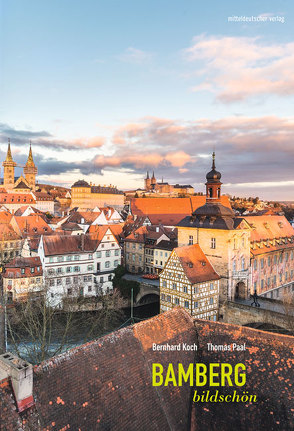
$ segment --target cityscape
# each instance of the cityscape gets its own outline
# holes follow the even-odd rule
[[[18,0],[13,4],[3,1],[6,60],[2,62],[5,85],[1,94],[7,102],[0,125],[0,425],[1,431],[184,430],[293,430],[294,306],[294,233],[293,154],[294,119],[292,114],[293,84],[293,40],[289,37],[294,10],[289,1],[281,12],[273,2],[257,5],[251,1],[243,8],[232,3],[197,6],[189,0],[180,5],[128,1],[123,5],[93,1],[44,4],[29,0],[26,7]]]

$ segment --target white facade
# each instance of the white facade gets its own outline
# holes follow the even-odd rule
[[[38,251],[42,264],[44,276],[48,287],[48,293],[51,304],[61,306],[63,297],[77,296],[81,295],[85,297],[95,296],[113,291],[112,279],[114,275],[114,270],[121,262],[121,251],[120,247],[111,231],[108,229],[101,241],[97,239],[96,244],[91,251],[83,251],[79,250],[62,254],[46,255],[44,251],[44,241],[42,236],[39,246]],[[66,242],[66,236],[62,239]]]

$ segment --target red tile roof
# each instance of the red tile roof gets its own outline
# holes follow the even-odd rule
[[[180,247],[174,249],[174,253],[178,256],[185,274],[191,284],[193,284],[215,280],[221,279],[220,277],[215,271],[207,258],[198,244],[188,246]]]
[[[21,204],[25,205],[28,204],[35,204],[36,202],[34,198],[33,198],[31,194],[27,194],[7,193],[0,193],[0,204],[6,205],[9,204]]]
[[[143,430],[161,431],[174,430],[196,430],[229,431],[236,429],[252,431],[289,430],[294,429],[293,364],[294,338],[238,326],[201,320],[193,320],[183,309],[175,308],[174,310],[121,330],[52,358],[34,368],[34,392],[35,406],[21,414],[17,413],[10,384],[5,379],[0,386],[0,429],[37,431],[42,424],[42,430]],[[174,366],[176,377],[179,362],[186,371],[189,364],[200,362],[208,365],[212,363],[228,363],[233,367],[240,362],[245,365],[247,378],[245,387],[190,387],[189,382],[180,386],[152,386],[152,363],[161,363],[165,371],[170,363]],[[208,390],[213,394],[218,390],[220,395],[233,394],[234,389],[240,397],[244,391],[257,396],[257,403],[219,403],[213,402],[193,403],[194,390]],[[152,351],[153,344],[176,344],[197,345],[198,351]],[[207,343],[228,345],[245,343],[246,349],[243,353],[237,350],[212,352],[208,350]]]
[[[95,251],[99,243],[99,239],[93,238],[89,235],[67,235],[66,237],[58,235],[52,235],[48,236],[43,237],[44,250],[45,256],[61,255],[66,254],[76,253],[91,252],[91,253]]]
[[[5,272],[3,275],[4,278],[24,278],[40,276],[43,274],[41,261],[39,257],[19,257],[15,258],[5,265]],[[34,273],[31,272],[31,268],[34,268]],[[21,269],[24,269],[24,273],[22,273]]]
[[[287,237],[288,238],[294,236],[294,229],[288,221],[284,216],[274,215],[264,215],[262,216],[254,216],[242,217],[247,221],[251,227],[251,241],[258,241],[283,237]]]
[[[153,215],[169,215],[170,217],[174,217],[177,215],[191,215],[193,211],[206,203],[206,196],[193,196],[188,198],[132,198],[130,201],[131,211],[133,215],[141,216],[146,215],[148,216]],[[231,208],[228,196],[221,196],[221,203],[225,206]]]
[[[19,230],[19,231],[23,237],[30,236],[50,235],[53,232],[51,228],[42,217],[38,214],[32,214],[28,216],[14,216],[11,222],[13,227]]]
[[[0,223],[0,241],[4,241],[17,240],[21,239],[21,238],[14,230],[11,225],[2,223],[1,225]]]

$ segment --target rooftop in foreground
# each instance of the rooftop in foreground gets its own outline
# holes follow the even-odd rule
[[[78,347],[34,367],[34,379],[33,394],[35,405],[21,414],[17,411],[10,381],[6,379],[0,382],[0,429],[15,430],[125,430],[209,430],[289,430],[294,428],[294,397],[293,392],[294,338],[221,323],[192,319],[184,310],[177,308],[172,311],[115,332],[100,339]],[[257,396],[258,403],[192,403],[194,388],[185,383],[181,386],[152,386],[151,375],[152,363],[161,363],[165,370],[170,362],[176,368],[178,363],[182,363],[184,368],[195,362],[207,363],[214,362],[235,365],[240,362],[246,365],[247,380],[245,387],[202,387],[197,389],[231,393],[235,390],[241,394],[245,390]],[[152,344],[197,344],[198,351],[152,351]],[[207,348],[207,343],[229,345],[246,343],[246,351],[210,352]]]

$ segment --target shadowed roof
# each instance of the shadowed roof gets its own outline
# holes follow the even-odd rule
[[[18,415],[9,382],[5,381],[0,382],[0,426],[7,430],[85,430],[134,431],[140,430],[171,431],[203,430],[230,431],[237,429],[241,431],[289,430],[294,428],[293,407],[293,358],[294,338],[237,326],[201,320],[194,320],[182,309],[176,308],[171,311],[118,331],[92,342],[78,347],[44,362],[34,368],[34,392],[35,406]],[[185,383],[181,386],[152,386],[151,375],[152,363],[161,363],[164,369],[172,363],[177,377],[177,366],[180,362],[186,371],[189,363],[229,363],[233,366],[240,362],[245,364],[247,377],[245,389],[250,394],[256,394],[258,403],[239,403],[193,403],[194,388]],[[180,344],[197,345],[197,351],[153,351],[152,344]],[[214,344],[246,344],[246,350],[242,352],[226,351],[217,353],[208,351],[207,346],[210,342]],[[231,393],[235,390],[242,394],[243,388],[234,387],[210,388],[214,393],[216,388],[222,394]]]

